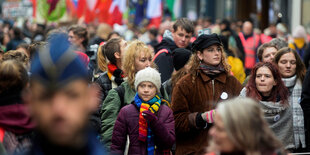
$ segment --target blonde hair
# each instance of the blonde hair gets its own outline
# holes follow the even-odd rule
[[[189,72],[192,76],[192,82],[194,83],[195,80],[197,76],[197,70],[199,69],[200,61],[200,60],[197,54],[198,52],[202,52],[200,51],[196,51],[191,57],[188,63],[190,67],[190,71]],[[228,63],[226,58],[226,54],[225,54],[223,46],[220,45],[219,47],[221,48],[221,60],[220,64],[222,64],[224,68],[226,73],[229,73],[230,71],[231,66]]]
[[[129,43],[126,48],[125,53],[122,60],[122,68],[124,72],[127,77],[127,80],[129,84],[132,88],[134,88],[134,84],[136,71],[135,64],[135,59],[140,57],[141,55],[141,53],[143,53],[148,57],[153,58],[153,51],[149,48],[148,48],[146,44],[140,41],[136,40]],[[154,64],[151,65],[154,67]]]
[[[225,101],[219,104],[217,108],[217,113],[221,118],[228,136],[236,148],[238,150],[243,151],[247,154],[262,154],[262,151],[266,152],[273,151],[279,149],[283,149],[281,142],[275,137],[264,118],[264,115],[258,103],[252,99],[248,98],[238,97],[233,99]]]
[[[103,45],[100,45],[98,48],[97,56],[97,60],[98,68],[103,72],[107,71],[107,63],[108,63],[106,59],[104,54],[103,53],[103,49],[102,51]]]

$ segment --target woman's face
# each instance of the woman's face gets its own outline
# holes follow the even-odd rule
[[[7,45],[10,41],[10,37],[9,34],[5,34],[4,37],[3,41],[3,45]]]
[[[235,151],[235,147],[233,143],[230,138],[229,138],[226,130],[225,129],[224,124],[222,120],[222,119],[219,114],[216,114],[215,117],[215,121],[214,126],[210,129],[209,133],[212,137],[216,146],[215,147],[221,152],[231,152]]]
[[[222,49],[219,45],[213,45],[209,47],[204,49],[201,53],[199,50],[197,54],[198,56],[198,57],[204,64],[212,66],[216,66],[220,64],[221,61]]]
[[[273,47],[268,47],[263,51],[262,58],[262,62],[272,62],[277,51],[277,49]]]
[[[127,40],[126,42],[123,38],[120,43],[120,48],[121,52],[120,50],[121,55],[121,59],[122,58],[125,52],[125,48],[127,47]]]
[[[146,52],[141,52],[141,54],[135,58],[135,71],[137,72],[147,67],[150,67],[152,62],[152,57],[150,56],[147,57]]]
[[[291,52],[289,53],[283,54],[280,58],[277,65],[278,65],[280,73],[283,78],[288,78],[294,76],[296,73],[296,60],[295,55]]]
[[[263,66],[263,67],[258,68],[255,79],[256,87],[260,93],[262,93],[263,96],[269,96],[271,92],[273,87],[276,85],[276,80],[275,82],[274,77],[271,71],[268,67]]]
[[[69,31],[68,35],[68,39],[71,44],[74,45],[78,46],[82,45],[82,43],[84,39],[80,38],[76,35],[72,32],[74,31]]]

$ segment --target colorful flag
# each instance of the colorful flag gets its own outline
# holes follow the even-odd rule
[[[77,12],[78,0],[66,0],[67,9],[69,14],[74,17],[77,17]]]
[[[162,1],[160,0],[148,0],[147,8],[146,12],[146,16],[149,20],[150,22],[148,26],[148,28],[154,27],[159,28],[160,22],[161,24],[162,8]]]
[[[171,16],[174,21],[175,19],[180,17],[181,7],[182,4],[180,3],[182,3],[181,0],[167,0],[167,2],[168,8],[171,13]]]
[[[126,0],[113,0],[109,9],[110,19],[109,17],[108,24],[112,25],[116,23],[121,25],[122,23],[123,14],[126,10],[127,9]]]
[[[60,19],[65,14],[66,10],[66,0],[40,0],[36,1],[36,6],[37,4],[38,11],[41,16],[48,21],[55,21]]]

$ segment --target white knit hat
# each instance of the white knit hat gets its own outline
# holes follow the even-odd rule
[[[144,69],[137,72],[135,78],[134,87],[135,85],[135,89],[137,92],[137,88],[138,86],[141,82],[145,82],[145,81],[153,83],[156,87],[157,88],[157,92],[160,92],[161,83],[161,79],[160,74],[157,70],[150,67],[148,67]]]
[[[292,34],[293,38],[304,38],[305,41],[307,41],[307,34],[303,26],[299,25],[294,29],[294,30]]]

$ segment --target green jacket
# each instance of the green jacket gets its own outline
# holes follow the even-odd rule
[[[0,155],[6,155],[6,152],[4,147],[2,143],[0,141]]]
[[[100,113],[101,115],[101,128],[100,132],[101,136],[101,141],[104,143],[108,150],[110,149],[111,142],[114,125],[117,118],[119,112],[122,107],[131,103],[133,100],[136,93],[135,90],[130,87],[128,81],[124,81],[120,86],[124,87],[124,105],[121,105],[121,101],[117,91],[115,89],[111,89],[108,94],[104,101],[103,101]]]

